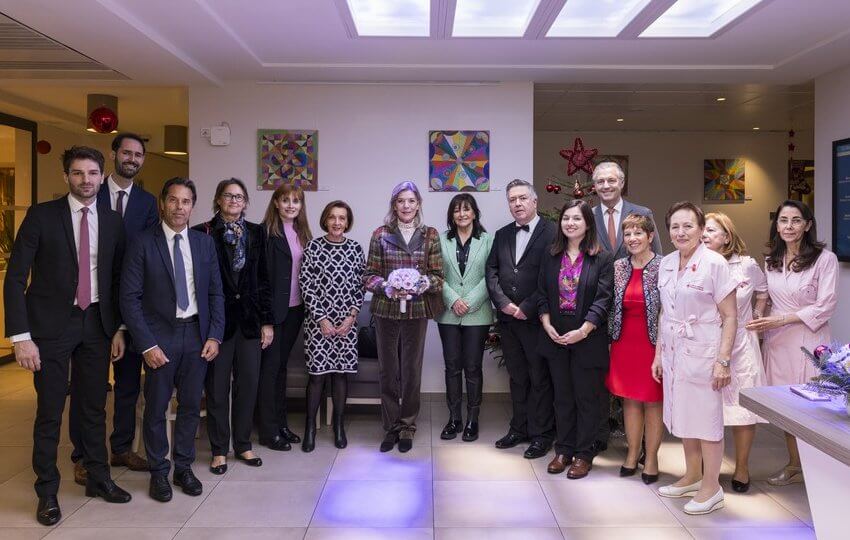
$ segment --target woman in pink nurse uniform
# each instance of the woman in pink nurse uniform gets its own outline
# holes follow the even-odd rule
[[[838,263],[835,254],[825,249],[825,244],[817,240],[815,217],[803,202],[786,200],[777,209],[771,228],[765,267],[770,301],[770,315],[757,318],[748,325],[748,329],[764,333],[764,359],[768,385],[804,384],[817,374],[815,367],[807,360],[799,347],[805,347],[811,351],[820,344],[830,344],[830,330],[828,322],[836,308]],[[789,461],[785,468],[767,480],[774,485],[786,485],[804,481],[795,437],[786,433]]]
[[[687,514],[706,514],[724,506],[724,493],[718,482],[723,453],[723,434],[724,426],[722,389],[729,385],[731,379],[730,358],[737,327],[736,289],[739,283],[731,276],[728,264],[723,256],[707,248],[701,241],[705,220],[702,210],[690,202],[678,202],[667,211],[666,222],[675,251],[661,259],[658,281],[662,306],[656,355],[652,367],[653,377],[663,383],[664,398],[663,417],[667,429],[674,435],[683,439],[686,467],[685,475],[673,484],[659,488],[658,494],[665,497],[694,497],[683,507]]]

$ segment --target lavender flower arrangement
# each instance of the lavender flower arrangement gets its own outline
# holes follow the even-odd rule
[[[814,352],[810,352],[805,348],[801,348],[804,353],[821,373],[807,384],[807,388],[823,394],[843,397],[850,410],[850,344],[843,344],[835,342],[829,345],[821,345],[815,348]]]
[[[385,293],[388,297],[400,299],[400,313],[406,313],[406,302],[411,299],[416,295],[423,293],[429,287],[430,283],[427,277],[420,274],[418,270],[410,268],[402,268],[392,271],[383,285]]]

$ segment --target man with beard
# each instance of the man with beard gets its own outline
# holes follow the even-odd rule
[[[123,217],[124,230],[127,241],[131,242],[138,233],[156,224],[159,220],[155,197],[133,182],[144,164],[146,152],[145,143],[139,135],[131,133],[120,133],[113,140],[111,158],[114,164],[114,172],[106,178],[97,195],[98,209],[112,209]],[[123,466],[135,471],[148,471],[147,461],[132,450],[136,427],[136,404],[139,397],[142,356],[132,346],[132,336],[128,336],[128,346],[123,358],[113,364],[114,385],[114,406],[113,429],[110,440],[112,454],[110,462],[111,466]],[[85,470],[80,459],[82,455],[80,444],[79,423],[73,408],[69,419],[71,440],[73,444],[72,460],[75,464],[75,481],[84,486],[86,481]]]
[[[97,149],[73,146],[62,155],[65,180],[69,186],[68,196],[32,206],[21,225],[11,252],[4,287],[6,333],[14,344],[15,357],[20,366],[33,372],[37,403],[33,434],[33,468],[36,475],[35,488],[39,501],[36,515],[39,523],[50,527],[60,521],[61,513],[57,496],[60,482],[56,456],[70,370],[71,408],[76,410],[82,463],[87,471],[86,497],[98,496],[111,503],[127,503],[132,497],[118,486],[111,479],[105,442],[106,388],[110,359],[117,360],[123,356],[125,346],[118,303],[118,288],[124,248],[124,235],[119,214],[96,206],[96,196],[102,182],[104,157]]]

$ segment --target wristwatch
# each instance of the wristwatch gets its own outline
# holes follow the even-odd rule
[[[725,368],[728,368],[730,365],[730,360],[717,360],[716,362],[720,365]]]

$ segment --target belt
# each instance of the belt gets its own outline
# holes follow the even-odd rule
[[[694,337],[693,324],[703,323],[704,324],[709,324],[717,322],[719,319],[716,317],[711,319],[703,318],[699,318],[695,315],[691,315],[685,320],[679,320],[672,317],[668,318],[670,322],[677,326],[674,330],[678,336],[693,339]]]
[[[198,322],[198,315],[196,314],[191,316],[183,318],[177,318],[176,320],[178,324],[187,324],[191,323]]]

